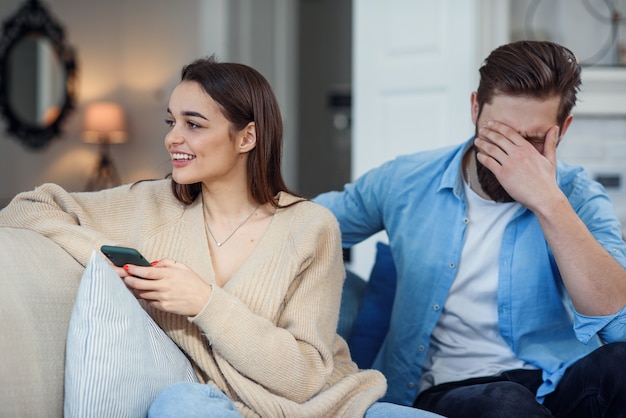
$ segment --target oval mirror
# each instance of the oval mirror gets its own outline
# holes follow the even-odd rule
[[[74,94],[75,60],[73,51],[65,44],[63,30],[52,18],[41,4],[36,0],[29,0],[16,14],[4,23],[4,31],[0,43],[0,107],[7,123],[7,131],[28,147],[36,149],[44,147],[53,138],[59,136],[61,123],[74,106]]]

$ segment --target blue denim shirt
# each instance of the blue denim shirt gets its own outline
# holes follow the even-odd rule
[[[422,363],[428,350],[430,338],[457,272],[467,225],[466,205],[460,168],[463,155],[474,138],[461,145],[399,157],[365,174],[341,192],[328,192],[313,199],[333,211],[340,224],[344,246],[349,247],[384,229],[387,233],[398,275],[397,286],[388,334],[374,362],[374,368],[381,370],[388,379],[388,390],[384,400],[410,406],[416,398]],[[532,212],[522,206],[506,227],[500,251],[497,297],[499,331],[516,356],[543,370],[544,382],[537,392],[538,401],[553,391],[567,367],[605,342],[626,341],[626,307],[614,315],[603,317],[591,317],[578,314],[574,309],[565,289],[553,256],[537,220]],[[626,248],[612,204],[601,185],[591,180],[580,167],[574,167],[558,162],[557,181],[578,215],[605,249],[626,268]]]

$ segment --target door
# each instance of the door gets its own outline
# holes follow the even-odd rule
[[[353,112],[352,179],[398,155],[459,143],[473,135],[470,110],[470,94],[475,89],[478,78],[478,56],[498,42],[493,35],[484,40],[486,32],[489,36],[494,30],[494,26],[489,26],[488,32],[479,31],[478,21],[488,24],[503,17],[506,10],[494,14],[493,0],[353,0]],[[353,248],[350,269],[363,277],[368,278],[374,258],[375,242],[381,240],[386,241],[384,234],[378,234]]]

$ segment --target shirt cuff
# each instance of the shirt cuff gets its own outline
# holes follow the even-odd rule
[[[601,338],[603,342],[608,343],[626,341],[626,306],[615,314],[607,316],[588,316],[576,313],[574,321],[574,330],[578,339],[585,344],[596,334]]]

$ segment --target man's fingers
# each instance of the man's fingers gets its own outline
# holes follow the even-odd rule
[[[559,136],[560,130],[558,126],[554,126],[547,132],[543,153],[544,157],[553,163],[556,162],[556,149],[560,140]]]

